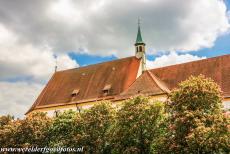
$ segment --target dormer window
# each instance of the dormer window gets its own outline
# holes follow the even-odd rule
[[[102,91],[103,91],[103,95],[105,96],[109,94],[111,89],[111,84],[106,84],[108,85],[105,85]]]
[[[78,89],[74,89],[71,95],[72,99],[72,100],[79,94],[80,90]]]

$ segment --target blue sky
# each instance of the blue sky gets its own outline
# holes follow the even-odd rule
[[[230,31],[229,33],[225,33],[225,34],[218,37],[215,42],[213,47],[209,48],[203,48],[197,51],[193,51],[189,52],[189,54],[194,55],[201,57],[207,57],[207,58],[224,55],[229,54],[230,54]],[[97,56],[86,54],[77,54],[72,52],[68,54],[72,59],[76,60],[80,66],[84,66],[92,64],[94,64],[102,62],[109,61],[116,59],[118,58],[112,55],[110,56]],[[166,53],[159,53],[161,54],[151,55],[147,55],[147,59],[151,60],[155,60],[158,57],[162,56],[164,54],[168,54]],[[225,0],[225,3],[229,12],[230,9],[230,0]],[[182,52],[180,53],[178,50],[178,54],[185,54]],[[132,39],[135,41],[135,38]],[[148,49],[148,45],[147,43],[147,47]],[[143,39],[145,39],[144,36]]]
[[[196,51],[192,52],[192,54],[200,56],[212,57],[228,54],[230,54],[230,31],[229,33],[219,37],[217,39],[215,42],[214,46],[211,48],[205,48],[198,51]],[[230,10],[230,0],[225,0],[226,5],[228,10]]]
[[[205,48],[198,51],[191,52],[192,54],[200,56],[213,57],[221,55],[230,54],[230,34],[226,34],[228,35],[221,36],[215,41],[215,45],[211,48]]]
[[[210,48],[206,48],[196,51],[194,51],[190,52],[190,54],[199,56],[200,57],[204,56],[208,58],[218,56],[229,54],[230,54],[230,33],[219,37],[217,39],[215,42],[214,46]],[[76,54],[72,52],[72,53],[69,54],[72,59],[76,60],[79,64],[81,66],[85,66],[87,65],[94,64],[102,62],[109,61],[116,59],[118,58],[114,56],[96,56],[85,54]],[[156,57],[159,57],[163,55],[161,54],[157,54],[159,55],[149,55],[146,57],[150,60],[155,60]],[[182,54],[184,53],[180,53],[178,54]]]
[[[230,33],[228,34],[226,34],[217,38],[213,47],[209,48],[205,48],[197,51],[194,51],[190,52],[190,54],[199,56],[200,57],[204,56],[208,58],[218,56],[229,54],[230,54]],[[110,61],[118,58],[114,56],[97,56],[85,54],[77,54],[72,52],[72,53],[69,54],[72,59],[76,60],[79,64],[80,66],[84,66],[92,64],[100,63],[101,62]],[[149,55],[146,57],[150,60],[154,60],[157,56],[158,57],[162,56],[162,54],[159,54],[157,55]],[[180,53],[178,54],[182,54],[184,53]]]

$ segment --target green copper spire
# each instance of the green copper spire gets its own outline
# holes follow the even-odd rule
[[[140,59],[141,60],[141,64],[142,74],[146,69],[146,63],[145,48],[145,44],[142,39],[140,25],[140,19],[138,19],[138,30],[135,46],[135,54],[136,58]]]
[[[135,45],[136,44],[143,44],[144,43],[142,39],[140,25],[140,19],[138,19],[138,31],[136,41]]]

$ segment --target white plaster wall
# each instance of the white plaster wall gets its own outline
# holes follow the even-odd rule
[[[43,111],[47,113],[47,116],[51,117],[55,116],[55,111],[65,112],[63,111],[72,109],[74,111],[78,111],[76,107],[69,107],[67,108],[63,108],[50,110],[48,111]]]
[[[83,110],[91,108],[94,105],[92,104],[88,105],[85,105],[77,107],[79,108],[75,107],[73,107],[63,108],[54,110],[44,111],[46,112],[48,116],[52,117],[55,116],[55,112],[56,110],[62,112],[66,111],[64,110],[68,110],[72,109],[72,110],[77,112],[79,111],[78,108],[81,110]],[[167,98],[163,96],[161,97],[153,97],[151,98],[153,102],[155,100],[164,101],[162,102],[166,101]],[[229,110],[230,108],[230,100],[226,101],[224,101],[223,104],[225,110]],[[121,102],[117,102],[119,103],[112,103],[113,108],[114,107],[118,105],[120,105]],[[95,103],[96,105],[96,102]]]
[[[230,108],[230,100],[228,101],[224,101],[223,104],[225,110],[229,110]]]

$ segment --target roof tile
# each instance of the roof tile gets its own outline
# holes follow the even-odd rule
[[[52,77],[35,102],[29,111],[30,111],[38,107],[50,105],[61,104],[66,104],[72,101],[79,102],[83,100],[90,100],[94,99],[95,100],[104,97],[103,93],[103,89],[106,85],[110,85],[111,87],[109,94],[109,96],[114,96],[119,94],[129,87],[136,79],[140,63],[140,60],[135,57],[129,57],[121,59],[107,62],[106,62],[79,68],[56,72]],[[71,95],[75,89],[79,89],[80,92],[75,96],[74,101]]]
[[[185,80],[192,75],[197,76],[201,74],[205,76],[206,77],[212,78],[217,84],[219,84],[222,90],[225,97],[229,97],[230,95],[230,55],[225,55],[223,56],[222,56],[211,58],[180,64],[164,67],[154,69],[150,70],[151,72],[164,82],[168,86],[170,90],[177,87],[180,82]]]

